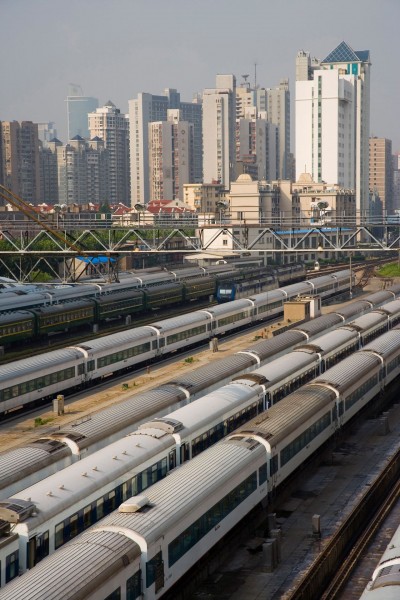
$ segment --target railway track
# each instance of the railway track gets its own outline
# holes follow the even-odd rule
[[[186,307],[179,306],[155,313],[148,314],[146,317],[138,318],[134,317],[134,322],[128,325],[124,324],[104,326],[96,333],[92,332],[88,332],[84,334],[81,332],[66,336],[61,336],[57,341],[53,341],[47,345],[43,345],[43,342],[32,343],[29,348],[29,356],[36,356],[51,351],[64,348],[75,343],[82,343],[87,340],[96,339],[108,335],[124,331],[135,327],[139,327],[172,317],[189,313],[207,307],[217,304],[217,302],[204,301],[200,302],[192,303]],[[16,360],[26,358],[27,354],[26,346],[24,349],[9,352],[0,358],[0,365],[9,363]]]
[[[392,457],[380,474],[371,484],[359,502],[342,524],[338,530],[307,571],[303,575],[301,580],[291,591],[287,598],[289,600],[309,600],[314,597],[323,600],[339,600],[343,591],[360,559],[400,497],[400,448]]]
[[[134,317],[134,324],[114,324],[107,326],[103,325],[97,333],[90,331],[84,333],[82,332],[64,335],[60,335],[57,339],[53,338],[45,345],[43,341],[30,344],[29,349],[29,356],[35,356],[53,350],[61,349],[66,346],[84,342],[86,340],[99,338],[103,336],[124,331],[133,328],[150,324],[157,320],[170,318],[179,315],[183,315],[215,304],[217,303],[207,301],[191,303],[186,307],[179,306],[155,313],[148,314],[140,318]],[[352,270],[356,271],[363,270],[365,271],[356,286],[360,288],[364,288],[373,274],[375,267],[380,264],[384,264],[388,262],[387,258],[383,259],[377,259],[371,262],[361,261],[352,263]],[[27,357],[26,345],[22,349],[8,350],[5,355],[0,356],[0,365]],[[309,279],[323,275],[327,275],[349,266],[348,262],[341,264],[337,264],[331,267],[323,267],[321,271],[311,271],[307,274]]]

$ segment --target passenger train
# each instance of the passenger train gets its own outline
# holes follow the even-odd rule
[[[397,600],[400,596],[400,527],[399,526],[387,546],[376,567],[373,572],[372,576],[359,600]]]
[[[229,384],[188,405],[141,425],[137,431],[63,470],[23,490],[13,497],[0,501],[0,518],[14,524],[11,531],[19,536],[18,558],[20,572],[33,567],[46,555],[50,554],[113,510],[130,496],[140,494],[152,484],[163,478],[174,468],[193,458],[257,415],[262,419],[262,413],[301,386],[308,382],[358,349],[363,341],[379,336],[382,330],[382,314],[378,311],[358,318],[351,323],[315,339],[312,345],[300,345],[293,351],[248,374],[237,375]],[[0,562],[6,563],[11,551],[3,539]],[[390,304],[397,304],[396,322],[400,321],[400,299]],[[400,341],[400,330],[395,337]],[[364,337],[359,334],[363,329]]]
[[[124,279],[121,283],[103,284],[83,284],[72,286],[51,287],[30,294],[6,292],[0,293],[0,344],[7,347],[18,342],[46,340],[48,336],[86,327],[89,332],[93,326],[112,321],[128,320],[136,316],[150,313],[159,309],[201,300],[210,301],[216,297],[220,300],[218,292],[222,284],[241,286],[242,290],[236,294],[236,299],[276,288],[285,284],[301,280],[306,274],[304,264],[295,264],[286,266],[271,268],[257,267],[250,269],[236,269],[228,264],[223,272],[213,272],[211,266],[208,273],[198,267],[169,273],[159,273]]]
[[[239,428],[141,493],[137,493],[130,480],[122,491],[122,501],[118,509],[92,526],[35,567],[5,587],[0,596],[4,600],[34,596],[36,600],[69,600],[138,599],[148,600],[163,597],[218,542],[242,519],[260,504],[265,508],[277,488],[313,454],[330,441],[350,420],[400,374],[400,327],[396,327],[334,366]],[[8,508],[3,508],[2,519],[8,509],[10,521],[32,510],[32,502],[18,502],[14,499]],[[61,497],[67,491],[61,475],[59,488],[49,489],[48,498]],[[87,512],[77,516],[69,528],[76,527],[80,517],[89,524],[92,510],[97,510],[97,506],[88,505]],[[9,562],[8,577],[19,568],[14,556]],[[237,391],[228,387],[226,401],[233,400]],[[251,389],[256,400],[261,386],[253,382]],[[167,432],[157,435],[155,430],[150,438],[161,441]],[[45,531],[39,547],[47,549]],[[82,478],[93,477],[89,470],[81,474]],[[123,457],[116,455],[112,459],[117,464]],[[40,527],[40,510],[35,519]],[[65,529],[59,528],[60,536],[65,534]],[[33,545],[27,547],[27,558],[31,550]],[[18,545],[14,551],[18,558]]]
[[[270,361],[278,358],[298,346],[308,346],[310,353],[320,353],[322,358],[322,350],[314,339],[316,335],[327,332],[344,324],[351,319],[375,309],[365,324],[358,318],[350,326],[348,331],[339,332],[332,338],[336,341],[338,335],[349,336],[349,343],[354,343],[355,333],[362,341],[382,327],[381,315],[386,315],[388,327],[392,327],[398,322],[400,309],[399,300],[392,299],[400,293],[400,285],[388,290],[374,293],[337,310],[337,312],[324,315],[304,323],[271,339],[256,341],[246,348],[232,355],[187,372],[180,372],[179,376],[150,390],[128,396],[122,401],[59,428],[49,427],[44,434],[28,444],[0,453],[0,498],[11,497],[21,490],[54,473],[130,433],[135,427],[155,417],[163,416],[200,397],[228,383],[236,376],[248,373]],[[322,370],[330,366],[332,357],[325,356],[321,364]],[[348,351],[347,341],[335,352]]]
[[[255,295],[250,298],[210,307],[181,316],[168,319],[95,339],[87,340],[82,344],[24,359],[0,366],[0,416],[19,408],[33,406],[49,400],[59,393],[64,394],[69,390],[76,390],[90,385],[116,373],[124,373],[139,365],[147,364],[168,354],[206,341],[216,336],[222,336],[234,330],[261,322],[283,313],[284,302],[301,294],[318,295],[324,298],[346,291],[350,284],[350,271],[346,270],[331,275],[321,276],[314,279]]]

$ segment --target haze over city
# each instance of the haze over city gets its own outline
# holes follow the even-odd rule
[[[205,0],[188,4],[184,0],[150,3],[139,0],[119,0],[115,2],[71,0],[67,3],[56,0],[1,0],[0,7],[4,56],[0,66],[2,83],[0,98],[0,118],[6,120],[54,121],[60,139],[65,142],[67,137],[66,99],[70,82],[80,84],[85,95],[97,97],[101,106],[109,99],[123,112],[128,112],[128,101],[142,91],[158,94],[166,87],[177,88],[183,100],[190,101],[195,93],[214,86],[216,73],[235,73],[239,85],[243,74],[249,74],[249,80],[254,83],[256,63],[257,84],[263,87],[277,86],[281,78],[289,78],[292,108],[295,100],[295,58],[299,50],[307,51],[321,60],[344,39],[354,50],[369,50],[371,57],[371,134],[393,140],[393,151],[400,151],[400,135],[397,116],[400,89],[397,60],[397,31],[400,14],[400,3],[396,0],[357,0],[351,3],[341,0],[335,2],[310,0],[273,3],[256,0],[250,4],[224,0]]]

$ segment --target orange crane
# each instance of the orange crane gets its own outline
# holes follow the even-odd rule
[[[82,255],[82,248],[79,248],[74,242],[67,239],[62,233],[48,225],[44,220],[38,218],[38,217],[32,206],[25,201],[13,192],[0,184],[0,197],[10,204],[31,220],[37,223],[42,228],[71,250],[72,250]]]

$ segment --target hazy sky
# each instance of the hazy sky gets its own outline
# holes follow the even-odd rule
[[[343,39],[355,50],[370,50],[372,66],[371,85],[371,135],[393,139],[393,151],[400,151],[399,103],[400,99],[399,35],[400,17],[400,0],[252,0],[31,0],[0,0],[1,46],[0,73],[0,120],[55,121],[59,139],[66,141],[66,99],[69,83],[80,84],[85,95],[97,97],[101,106],[110,99],[123,112],[128,112],[128,101],[142,91],[158,94],[166,87],[177,88],[183,101],[192,100],[193,94],[214,86],[216,73],[234,73],[239,84],[242,74],[250,74],[250,81],[254,83],[254,63],[257,63],[257,83],[263,87],[276,87],[282,78],[289,78],[292,107],[295,99],[295,57],[300,48],[323,60]]]

